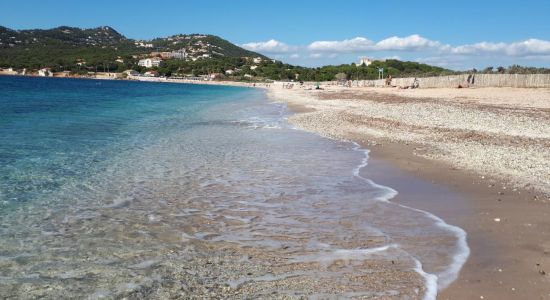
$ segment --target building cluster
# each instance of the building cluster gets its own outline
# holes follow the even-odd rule
[[[158,52],[152,52],[148,55],[151,57],[159,57],[163,59],[178,59],[183,60],[187,58],[187,54],[186,49],[181,49],[179,50],[172,51]]]

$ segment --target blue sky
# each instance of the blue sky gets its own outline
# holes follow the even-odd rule
[[[355,62],[360,55],[376,58],[395,58],[425,62],[456,69],[517,64],[550,67],[550,0],[505,1],[481,0],[443,1],[400,1],[250,1],[246,0],[224,1],[175,1],[167,0],[156,3],[152,1],[70,1],[66,0],[48,1],[21,0],[0,2],[0,25],[16,29],[49,28],[63,25],[83,27],[111,26],[130,38],[143,39],[180,33],[208,33],[218,35],[233,42],[290,63],[313,66]]]

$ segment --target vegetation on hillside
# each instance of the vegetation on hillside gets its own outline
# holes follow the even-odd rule
[[[312,81],[379,79],[379,68],[384,69],[384,75],[390,75],[394,77],[423,77],[475,72],[486,73],[517,73],[521,74],[550,73],[550,69],[521,67],[516,65],[507,68],[501,67],[459,72],[420,63],[395,60],[373,61],[370,66],[350,64],[335,65],[313,68],[294,66],[270,59],[260,54],[244,49],[216,36],[197,34],[181,34],[163,38],[158,38],[148,41],[138,41],[126,38],[111,27],[106,26],[90,29],[83,29],[65,26],[44,30],[14,30],[0,26],[0,68],[11,67],[18,69],[26,68],[33,70],[48,67],[55,71],[69,71],[82,74],[98,71],[120,72],[130,69],[134,69],[142,73],[149,69],[137,66],[138,59],[149,56],[154,52],[184,50],[193,59],[167,59],[162,67],[152,68],[165,76],[197,76],[211,74],[222,74],[217,77],[225,77],[235,80],[287,80]],[[260,63],[252,58],[260,58]]]

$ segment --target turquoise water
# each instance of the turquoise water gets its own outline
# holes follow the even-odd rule
[[[231,87],[135,82],[9,77],[0,77],[0,243],[0,298],[119,298],[218,297],[222,298],[265,297],[358,297],[433,298],[438,288],[443,288],[454,279],[466,256],[463,232],[430,214],[388,202],[397,192],[370,181],[364,171],[368,152],[349,142],[329,140],[294,128],[285,121],[289,113],[284,105],[269,102],[261,90]]]
[[[0,146],[0,171],[3,175],[0,182],[0,201],[4,206],[33,200],[55,191],[68,182],[77,181],[94,173],[108,159],[119,152],[151,142],[158,133],[184,129],[204,119],[197,113],[217,103],[242,99],[244,94],[254,94],[250,91],[229,87],[213,87],[206,89],[200,86],[163,85],[147,83],[8,77],[2,77],[0,93],[0,135],[2,139]]]

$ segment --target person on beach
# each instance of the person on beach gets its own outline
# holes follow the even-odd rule
[[[387,86],[391,86],[392,78],[392,76],[388,74],[385,81],[385,85]]]

